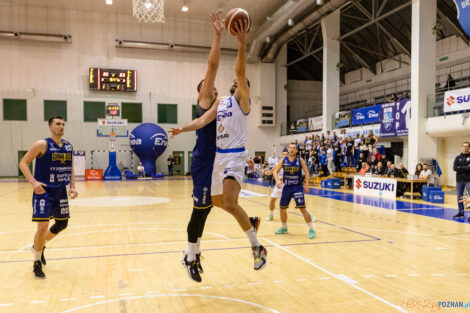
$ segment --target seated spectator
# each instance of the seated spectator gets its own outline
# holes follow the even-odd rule
[[[423,165],[419,163],[416,166],[415,172],[414,174],[417,179],[420,175],[423,169]]]
[[[403,90],[402,95],[399,100],[407,99],[411,98],[410,97],[408,93],[408,91],[404,91]]]
[[[398,167],[398,170],[400,174],[400,177],[404,178],[408,178],[407,177],[409,173],[407,169],[405,168],[403,163],[400,163]]]
[[[367,162],[362,162],[361,170],[359,171],[359,175],[362,175],[363,176],[369,171],[370,167]]]
[[[361,170],[359,169],[362,168],[362,163],[365,162],[367,163],[367,159],[362,152],[361,154],[360,152],[359,158],[357,163],[361,166],[360,168],[358,166],[358,170]]]
[[[386,161],[386,167],[384,171],[384,175],[390,177],[392,173],[392,162],[390,161]],[[383,162],[385,162],[384,160]]]
[[[388,174],[389,177],[394,178],[398,178],[402,177],[399,175],[401,175],[400,171],[396,168],[394,164],[391,164],[389,173]]]
[[[387,99],[387,102],[390,103],[394,102],[398,100],[398,98],[396,94],[397,93],[393,93],[389,99]]]
[[[383,166],[382,162],[379,161],[377,164],[377,166],[373,174],[376,175],[383,176],[385,172],[385,168]]]
[[[141,162],[140,161],[137,167],[139,177],[145,177],[145,170]]]
[[[435,185],[435,180],[433,175],[431,169],[429,169],[427,164],[423,164],[423,169],[420,174],[419,177],[421,179],[427,179],[430,187]]]
[[[455,79],[453,78],[451,74],[450,73],[447,77],[447,79],[446,84],[444,88],[448,90],[449,89],[451,89],[455,87],[456,85]]]

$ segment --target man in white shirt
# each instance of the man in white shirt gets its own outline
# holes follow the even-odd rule
[[[333,160],[334,160],[333,154],[333,150],[330,145],[327,151],[327,165],[330,176],[331,175],[333,174],[334,170]]]
[[[423,164],[423,169],[420,174],[419,177],[421,179],[427,179],[429,183],[430,186],[434,186],[435,184],[435,180],[433,175],[431,169],[429,169],[427,164]]]
[[[138,174],[139,172],[139,177],[144,177],[145,175],[144,167],[143,167],[142,163],[139,163],[138,167],[137,165]]]
[[[272,155],[268,160],[268,162],[269,170],[270,170],[277,164],[278,160],[278,157],[277,159],[276,155],[274,151]]]

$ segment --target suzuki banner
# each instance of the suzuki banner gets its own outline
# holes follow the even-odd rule
[[[404,99],[396,102],[382,104],[380,117],[381,119],[381,132],[380,136],[385,137],[408,136],[408,125],[411,118],[411,99]]]
[[[353,126],[365,124],[372,124],[379,123],[380,121],[380,115],[381,105],[376,105],[374,106],[366,107],[353,110],[352,124]]]
[[[322,130],[323,128],[323,120],[322,116],[318,116],[318,117],[309,118],[308,121],[308,130],[311,131],[315,131]]]
[[[444,112],[448,112],[461,111],[470,110],[470,88],[464,88],[466,89],[461,89],[449,91],[445,92]]]
[[[397,186],[397,182],[395,179],[381,178],[382,177],[363,176],[355,175],[353,185],[354,183],[354,194],[362,195],[367,196],[371,196],[384,198],[395,199],[396,197]]]
[[[468,36],[470,36],[470,0],[454,0],[457,6],[457,18],[461,25],[463,30],[465,31]]]

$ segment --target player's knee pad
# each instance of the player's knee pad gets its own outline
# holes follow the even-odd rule
[[[60,232],[64,230],[67,226],[68,224],[68,220],[66,219],[64,220],[55,220],[55,224],[50,227],[50,232],[56,235]]]

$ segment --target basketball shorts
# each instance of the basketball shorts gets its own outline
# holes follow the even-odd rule
[[[212,158],[204,159],[200,159],[194,156],[191,166],[191,174],[193,182],[193,207],[196,209],[207,209],[212,207],[211,194],[211,181],[213,169],[214,159]]]
[[[216,154],[212,176],[212,187],[211,192],[212,196],[223,194],[223,182],[226,177],[230,176],[234,178],[240,185],[242,184],[244,175],[246,160],[248,156],[248,152],[246,150],[242,152],[235,152],[223,153],[217,152]]]
[[[70,218],[69,211],[69,207],[66,187],[49,188],[45,187],[45,194],[37,194],[33,193],[32,204],[33,208],[33,212],[32,221],[47,221],[51,219],[65,220]]]
[[[278,199],[281,198],[283,188],[279,189],[275,184],[275,186],[271,194],[271,197],[274,198]]]
[[[300,185],[288,186],[287,185],[283,187],[282,194],[280,201],[280,208],[283,209],[287,209],[289,206],[291,199],[294,198],[296,206],[296,208],[300,209],[305,208],[305,204],[304,189],[303,185]]]

